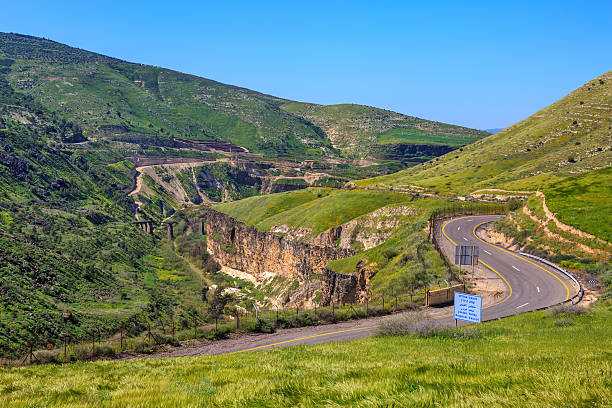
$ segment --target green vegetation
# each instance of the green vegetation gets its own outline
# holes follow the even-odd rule
[[[605,168],[574,176],[569,177],[563,180],[549,184],[543,191],[546,197],[546,203],[550,211],[559,214],[559,220],[612,243],[612,183],[612,167]]]
[[[210,199],[214,201],[237,200],[255,195],[258,193],[261,186],[261,180],[253,176],[247,171],[226,163],[216,163],[214,164],[209,164],[200,168],[196,169],[196,179],[198,186],[206,195]]]
[[[83,130],[76,135],[103,137],[129,142],[170,147],[177,145],[171,137],[176,136],[199,140],[228,141],[258,153],[301,155],[308,157],[338,156],[337,148],[350,155],[365,156],[368,152],[359,148],[370,134],[380,134],[396,128],[421,135],[426,145],[430,136],[436,139],[433,143],[445,143],[447,137],[450,145],[463,145],[484,136],[485,132],[425,120],[359,105],[342,105],[326,107],[292,102],[246,89],[219,83],[214,81],[161,68],[130,63],[113,58],[74,48],[48,40],[24,35],[0,33],[0,59],[8,62],[1,67],[14,88],[33,96],[38,101],[61,117],[78,124]],[[313,119],[301,109],[301,105],[319,108]],[[331,132],[331,127],[341,130]]]
[[[358,181],[359,186],[402,187],[419,186],[427,191],[448,194],[467,194],[482,189],[531,190],[539,189],[551,195],[550,209],[559,213],[559,217],[568,224],[581,227],[603,239],[609,239],[611,233],[607,229],[610,211],[609,204],[612,198],[608,184],[610,172],[606,169],[612,161],[612,151],[609,141],[611,115],[608,107],[612,102],[612,73],[606,73],[581,87],[562,99],[528,118],[500,132],[428,162],[394,174]]]
[[[333,145],[349,156],[356,157],[370,157],[371,152],[381,150],[376,149],[376,145],[398,144],[441,145],[456,147],[465,145],[486,136],[487,132],[430,121],[385,110],[366,106],[351,104],[330,105],[326,106],[305,103],[289,102],[280,106],[286,111],[304,118],[323,130],[331,140]]]
[[[0,356],[20,356],[30,342],[37,348],[41,343],[58,345],[66,334],[76,341],[89,337],[93,329],[102,336],[115,334],[121,326],[134,336],[146,328],[147,320],[167,317],[176,306],[189,310],[197,310],[202,284],[168,247],[157,247],[155,238],[133,225],[133,201],[125,195],[132,182],[133,163],[120,159],[121,155],[108,150],[69,150],[64,142],[79,135],[80,127],[47,110],[28,95],[15,92],[5,79],[5,74],[0,74],[0,254],[0,269]]]
[[[309,189],[271,195],[255,197],[235,202],[219,204],[213,208],[256,227],[265,232],[278,225],[287,225],[294,228],[307,228],[311,230],[307,236],[311,237],[334,226],[339,225],[384,206],[412,201],[413,197],[406,194],[391,192],[383,192],[364,190],[334,190],[322,188],[309,188]]]
[[[170,406],[180,407],[195,406],[309,407],[330,406],[398,406],[493,407],[608,406],[612,403],[611,392],[612,307],[608,304],[583,315],[536,312],[460,329],[459,333],[476,330],[478,335],[448,335],[444,333],[421,337],[400,336],[371,338],[349,342],[296,347],[231,355],[172,359],[145,359],[121,362],[103,361],[65,365],[46,365],[0,371],[0,402],[11,407],[44,406],[79,407]]]

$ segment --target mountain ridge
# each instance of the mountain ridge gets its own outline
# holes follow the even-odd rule
[[[0,33],[0,53],[5,61],[14,60],[3,68],[14,88],[32,95],[46,107],[68,119],[80,123],[87,136],[106,136],[98,131],[101,126],[121,126],[126,129],[121,137],[114,137],[123,141],[138,140],[165,145],[170,144],[172,135],[199,140],[228,141],[260,153],[300,154],[333,157],[341,154],[353,157],[367,157],[376,141],[360,137],[352,144],[345,141],[354,137],[355,119],[349,119],[350,126],[346,126],[347,117],[356,106],[370,117],[381,116],[384,131],[399,129],[422,136],[416,142],[426,145],[432,137],[435,143],[456,147],[485,136],[485,132],[432,121],[361,105],[334,105],[322,109],[338,111],[338,106],[353,107],[346,112],[335,113],[343,121],[340,138],[330,135],[329,128],[323,129],[307,115],[297,114],[286,107],[299,103],[248,89],[164,68],[130,62],[28,35]],[[392,142],[413,144],[414,140],[406,139]],[[397,126],[397,117],[405,122],[402,128]],[[368,145],[366,149],[361,148],[364,141]]]

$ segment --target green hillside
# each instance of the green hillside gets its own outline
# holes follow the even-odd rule
[[[481,189],[541,190],[550,195],[551,205],[564,221],[606,239],[610,239],[611,231],[600,224],[610,225],[610,211],[606,203],[612,202],[612,188],[609,182],[609,171],[601,170],[612,165],[612,71],[592,80],[557,102],[505,130],[426,163],[394,174],[358,181],[357,185],[402,188],[422,187],[426,191],[448,194],[465,195]],[[568,211],[588,212],[591,220],[607,220],[603,223],[587,221],[584,216],[574,217]],[[590,187],[597,183],[598,189]],[[588,196],[584,192],[590,188]],[[588,199],[597,196],[596,200]]]
[[[404,145],[432,145],[430,157],[426,153],[422,156],[428,158],[438,156],[435,146],[451,148],[459,147],[484,137],[489,133],[473,129],[426,120],[381,109],[360,105],[350,104],[330,105],[326,106],[306,103],[290,102],[280,106],[285,110],[308,120],[323,130],[335,146],[347,154],[359,157],[366,157],[370,155],[388,155],[392,153],[389,145],[397,144]]]
[[[261,230],[266,231],[277,225],[287,225],[294,228],[307,228],[312,231],[306,237],[311,237],[334,226],[340,225],[360,216],[371,212],[381,207],[393,204],[408,203],[412,200],[412,196],[400,193],[359,190],[341,190],[318,188],[308,188],[308,189],[248,198],[238,201],[215,205],[213,208],[256,227]]]
[[[380,139],[380,143],[439,144],[455,147],[485,136],[484,132],[423,120],[363,106],[345,105],[338,107],[321,108],[319,114],[313,117],[294,107],[303,105],[253,91],[162,68],[131,63],[39,38],[24,35],[0,33],[0,64],[13,88],[33,96],[44,106],[61,117],[79,124],[88,137],[104,137],[147,144],[172,146],[172,136],[201,140],[229,141],[257,153],[335,157],[341,152],[354,156],[366,155],[370,150],[355,151],[372,133]],[[425,159],[447,152],[438,148],[431,151],[394,154],[394,158]]]
[[[121,154],[106,150],[104,157],[97,155],[93,150],[77,152],[66,149],[62,139],[80,135],[80,127],[48,111],[28,95],[14,92],[2,73],[0,75],[0,356],[14,356],[22,352],[29,342],[37,345],[42,341],[58,342],[66,334],[77,340],[89,337],[94,329],[102,336],[115,333],[122,324],[132,333],[138,333],[145,327],[146,319],[162,315],[173,304],[188,305],[194,296],[199,300],[201,285],[187,286],[193,279],[172,253],[157,247],[153,237],[133,225],[133,201],[126,196],[125,189],[131,187],[130,169],[120,165],[107,165],[105,161],[119,158]],[[180,284],[164,281],[162,271],[184,281]]]

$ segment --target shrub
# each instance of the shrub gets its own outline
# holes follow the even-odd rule
[[[384,321],[381,325],[378,331],[379,335],[387,336],[400,335],[409,335],[416,334],[422,336],[428,335],[428,334],[441,328],[441,323],[428,317],[428,315],[422,312],[409,312],[398,315]]]
[[[509,211],[515,211],[521,208],[523,204],[524,203],[520,200],[515,198],[511,198],[506,204],[506,205]]]
[[[551,308],[548,311],[549,316],[554,317],[565,315],[582,315],[588,312],[584,306],[574,305],[570,303],[565,303]]]
[[[228,326],[222,325],[224,326],[220,326],[216,329],[213,329],[208,332],[205,336],[206,339],[213,340],[224,339],[228,338],[229,333],[233,330]]]
[[[250,332],[251,331],[259,333],[271,333],[275,332],[275,329],[273,325],[269,322],[263,319],[257,319],[256,321],[252,323],[252,326],[248,328]]]
[[[560,327],[565,327],[574,325],[576,323],[570,318],[562,318],[555,320],[554,325]]]

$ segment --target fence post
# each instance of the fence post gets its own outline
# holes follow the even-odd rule
[[[122,351],[123,349],[123,326],[121,326],[120,329],[120,347]]]
[[[235,311],[236,317],[236,332],[240,331],[239,330],[240,321],[239,320],[239,311],[237,307]]]
[[[382,306],[383,312],[384,314],[385,305],[384,288],[382,291]]]
[[[366,317],[369,316],[369,291],[366,291]]]
[[[66,362],[67,358],[67,336],[68,335],[64,334],[64,362]]]
[[[95,333],[93,329],[92,330],[91,334],[92,336],[92,355],[94,354],[95,346]]]
[[[395,306],[394,311],[397,311],[398,295],[396,290],[395,292]]]

